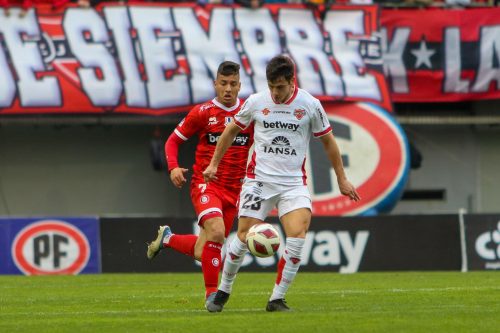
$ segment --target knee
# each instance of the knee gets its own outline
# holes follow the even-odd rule
[[[302,229],[304,230],[295,230],[288,233],[287,233],[286,237],[288,238],[289,237],[296,238],[305,239],[307,233],[307,229]]]
[[[241,219],[238,221],[238,225],[237,236],[241,242],[245,243],[247,234],[250,228],[254,225],[262,222],[262,221],[251,219],[253,220]]]
[[[248,230],[238,230],[237,232],[237,236],[242,243],[246,243],[246,236],[248,232]]]
[[[207,234],[207,241],[222,243],[224,242],[225,234],[225,228],[224,224],[222,220],[217,219],[215,220],[207,220],[204,225],[206,234]]]

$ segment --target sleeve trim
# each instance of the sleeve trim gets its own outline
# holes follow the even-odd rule
[[[318,133],[314,133],[314,137],[317,137],[315,138],[323,136],[327,134],[332,130],[330,126],[328,128],[323,131]]]

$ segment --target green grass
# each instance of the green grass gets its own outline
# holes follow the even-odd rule
[[[275,274],[239,273],[230,301],[222,313],[209,313],[204,310],[204,297],[201,274],[112,274],[69,276],[0,276],[0,332],[228,332],[485,332],[500,332],[500,272],[457,273],[451,272],[360,273],[351,275],[328,273],[299,273],[287,296],[287,300],[293,311],[289,313],[266,313],[264,309],[274,282]]]

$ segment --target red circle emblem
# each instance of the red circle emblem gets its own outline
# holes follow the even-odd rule
[[[329,118],[333,120],[337,119],[342,123],[349,124],[357,138],[353,139],[352,147],[346,151],[358,159],[351,168],[347,170],[349,179],[357,189],[361,197],[359,202],[351,201],[348,197],[341,195],[339,191],[313,198],[313,212],[317,215],[354,215],[361,214],[371,209],[377,210],[378,206],[384,205],[389,200],[396,200],[400,197],[393,194],[401,190],[408,173],[408,155],[406,145],[406,138],[404,133],[390,117],[377,109],[367,104],[356,103],[337,106],[329,106],[325,108]]]
[[[89,259],[90,253],[90,247],[86,236],[76,227],[66,222],[54,220],[44,220],[30,224],[24,228],[16,235],[11,248],[12,256],[17,267],[26,275],[50,275],[77,274],[85,267]],[[61,262],[60,267],[49,267],[38,264],[32,255],[34,247],[33,241],[36,237],[43,235],[57,235],[64,238],[67,249],[71,250],[64,253],[67,257]]]

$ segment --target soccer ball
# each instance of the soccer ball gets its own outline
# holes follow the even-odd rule
[[[265,223],[260,223],[252,226],[249,230],[246,236],[246,241],[248,248],[252,254],[258,257],[269,257],[275,254],[279,248],[280,244],[280,238],[278,232],[271,224]]]

